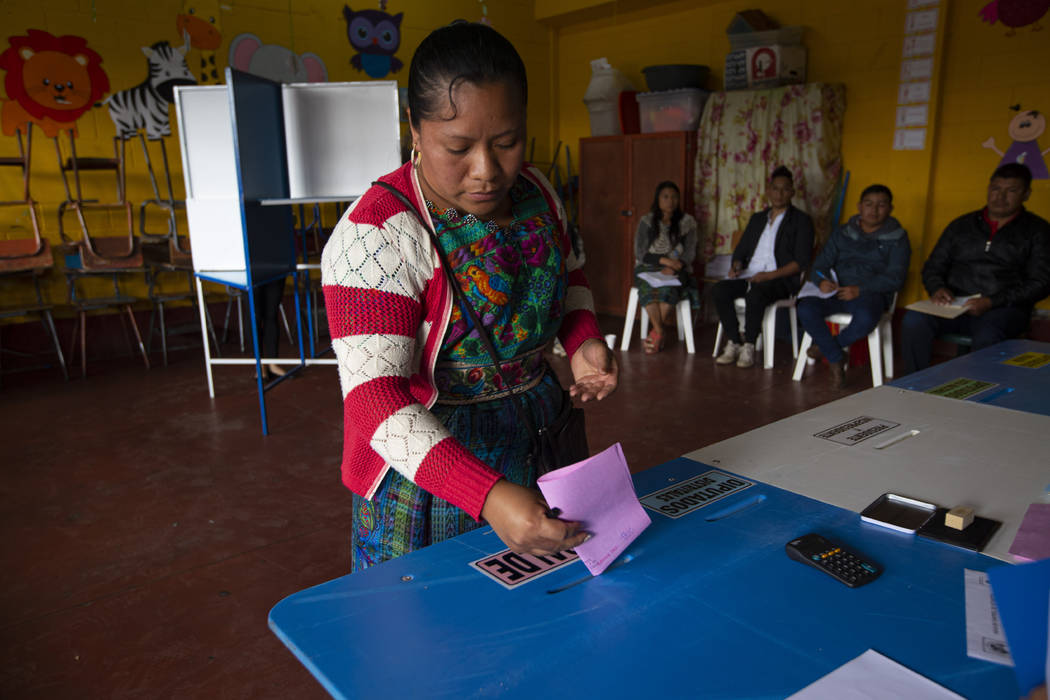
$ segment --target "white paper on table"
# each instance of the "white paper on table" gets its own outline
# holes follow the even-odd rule
[[[646,282],[653,288],[676,286],[681,286],[681,282],[676,275],[668,275],[658,272],[641,272],[637,276]]]
[[[985,572],[964,569],[964,581],[967,651],[968,656],[1008,666],[1013,666],[1005,635],[994,600],[991,587]]]
[[[912,700],[964,700],[961,696],[883,655],[870,649],[791,696],[788,700],[897,700],[901,698]]]
[[[602,573],[652,521],[639,503],[620,443],[616,444],[589,458],[546,474],[536,481],[549,506],[561,510],[561,519],[580,522],[585,530],[592,534],[591,539],[573,548],[593,576]]]

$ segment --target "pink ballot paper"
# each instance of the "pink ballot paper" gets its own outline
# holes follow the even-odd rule
[[[585,530],[592,534],[592,538],[574,549],[593,576],[601,574],[651,522],[637,498],[620,443],[616,443],[604,451],[587,459],[548,473],[538,479],[538,485],[550,508],[560,508],[562,519],[580,522]]]

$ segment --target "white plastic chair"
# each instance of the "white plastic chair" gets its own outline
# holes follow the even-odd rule
[[[688,298],[683,298],[676,304],[677,336],[679,341],[685,340],[687,351],[691,354],[695,353],[694,336],[692,321],[692,310]],[[639,311],[639,295],[637,287],[632,287],[630,291],[620,349],[625,352],[629,349],[631,334],[635,317]],[[649,318],[644,306],[640,310],[641,314],[640,327],[640,337],[643,342],[648,333]]]
[[[762,330],[756,341],[756,349],[763,350],[763,368],[772,369],[774,362],[774,345],[771,341],[775,334],[776,314],[777,310],[781,308],[788,309],[791,331],[793,357],[800,357],[798,342],[797,325],[797,318],[795,306],[796,297],[792,296],[785,299],[779,300],[766,307],[762,321]],[[733,300],[740,327],[744,327],[744,316],[746,308],[746,301],[742,296]],[[721,321],[718,326],[712,356],[718,356],[724,333]],[[764,342],[764,338],[768,338],[771,342]]]
[[[889,308],[882,316],[876,326],[868,335],[868,344],[873,387],[880,387],[883,383],[885,369],[885,378],[892,378],[894,374],[892,335],[892,322],[898,294],[895,293]],[[803,336],[793,375],[793,381],[801,381],[807,362],[807,351],[812,344],[812,338],[807,331]],[[825,317],[825,321],[844,326],[852,322],[852,313],[835,313]]]

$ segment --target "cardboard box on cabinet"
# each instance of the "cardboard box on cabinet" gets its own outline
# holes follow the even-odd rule
[[[736,49],[729,52],[726,60],[724,78],[726,90],[767,88],[806,82],[806,48],[801,45],[785,45],[775,44]]]

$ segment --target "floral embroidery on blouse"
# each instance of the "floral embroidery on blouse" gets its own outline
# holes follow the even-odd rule
[[[462,290],[487,329],[501,358],[507,360],[544,346],[555,336],[560,325],[567,280],[566,264],[559,243],[560,230],[555,213],[550,210],[540,188],[520,176],[510,190],[512,223],[494,230],[474,217],[460,216],[454,211],[428,206],[439,238]],[[491,360],[458,303],[453,305],[452,314],[438,361],[483,366],[491,364]]]

